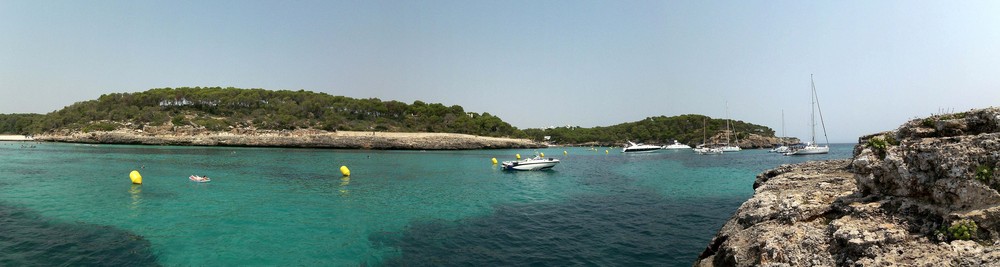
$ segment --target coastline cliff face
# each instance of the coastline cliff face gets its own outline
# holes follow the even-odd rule
[[[43,141],[79,143],[110,144],[175,145],[188,146],[231,146],[276,147],[329,148],[360,149],[442,150],[522,148],[534,148],[545,147],[545,145],[525,139],[486,137],[462,134],[440,133],[355,132],[351,131],[330,132],[318,130],[303,130],[285,131],[237,129],[230,132],[216,132],[190,127],[169,130],[159,129],[151,129],[147,127],[146,131],[126,130],[83,132],[62,132],[35,136],[35,140]]]
[[[757,175],[754,196],[743,204],[712,240],[695,265],[700,266],[800,265],[807,266],[995,266],[1000,263],[1000,115],[1000,109],[991,108],[913,120],[892,131],[860,137],[852,159],[784,165]]]

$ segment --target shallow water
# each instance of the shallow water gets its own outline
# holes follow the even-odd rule
[[[696,155],[689,150],[627,155],[605,148],[554,148],[535,150],[399,151],[51,144],[36,144],[36,148],[21,148],[17,142],[0,142],[0,229],[0,265],[128,265],[132,266],[247,265],[373,266],[386,265],[438,266],[448,265],[624,265],[690,266],[718,229],[751,193],[755,174],[781,164],[850,156],[852,145],[834,145],[830,155],[787,157],[756,150],[709,156]],[[538,151],[563,161],[551,171],[510,173],[490,164],[490,157],[504,160],[518,153],[525,156]],[[142,173],[144,185],[131,185],[127,174],[135,168]],[[193,173],[211,176],[211,183],[192,183],[186,178]],[[341,178],[339,166],[350,166],[352,177]]]

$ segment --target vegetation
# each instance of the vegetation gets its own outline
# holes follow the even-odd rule
[[[969,219],[963,219],[952,222],[950,227],[945,230],[949,240],[968,240],[976,238],[976,232],[978,231],[978,227],[974,221]]]
[[[152,89],[144,92],[104,94],[95,100],[79,102],[48,114],[0,114],[0,133],[35,134],[58,129],[66,129],[86,131],[113,129],[118,126],[139,128],[143,125],[157,126],[170,123],[176,126],[189,125],[214,130],[225,130],[231,127],[252,127],[275,130],[303,128],[312,128],[329,130],[449,132],[493,136],[525,137],[523,132],[489,113],[466,112],[461,106],[447,106],[437,103],[430,104],[419,101],[408,104],[397,101],[383,101],[377,98],[359,99],[305,91],[275,91],[256,89],[183,87]]]
[[[989,165],[981,165],[977,167],[974,175],[976,179],[984,183],[989,183],[993,175],[993,168]]]
[[[543,140],[544,136],[549,136],[552,142],[562,144],[577,144],[589,142],[596,142],[604,144],[619,144],[625,140],[650,143],[667,143],[675,140],[689,144],[701,143],[703,139],[703,122],[707,123],[707,132],[710,137],[725,129],[726,119],[713,119],[707,116],[690,114],[670,117],[661,116],[650,117],[640,121],[624,123],[605,127],[584,128],[580,127],[560,127],[544,129],[527,129],[523,131],[533,140]],[[774,136],[774,131],[768,127],[739,121],[731,121],[731,126],[737,133],[737,138],[744,139],[751,133],[766,136]]]
[[[871,148],[880,158],[885,159],[888,147],[893,146],[899,145],[899,141],[896,140],[893,136],[889,135],[881,135],[870,138],[867,142],[867,146]]]
[[[611,126],[590,128],[566,127],[521,130],[488,113],[466,112],[461,106],[415,101],[410,104],[397,101],[383,101],[377,98],[357,99],[301,90],[297,91],[209,87],[158,88],[143,92],[105,94],[94,100],[79,102],[47,114],[0,114],[0,133],[13,134],[37,134],[56,130],[105,131],[119,128],[140,129],[144,126],[159,126],[164,125],[202,127],[208,130],[223,131],[238,127],[251,127],[271,130],[304,129],[411,132],[446,132],[472,134],[486,136],[502,136],[540,140],[549,135],[552,142],[560,144],[577,144],[591,142],[618,144],[626,140],[650,143],[666,143],[676,139],[685,143],[702,143],[703,121],[707,121],[707,131],[710,136],[723,131],[726,121],[701,115],[661,116]],[[741,140],[751,133],[766,136],[774,136],[774,131],[768,127],[732,120],[732,125]]]

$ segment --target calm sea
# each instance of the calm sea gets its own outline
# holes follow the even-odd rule
[[[205,266],[216,265],[396,266],[617,265],[689,266],[738,206],[751,196],[755,174],[781,164],[850,157],[852,145],[834,145],[829,155],[790,157],[754,150],[711,156],[696,155],[689,150],[632,155],[605,148],[554,148],[534,150],[399,151],[102,145],[0,142],[0,266],[49,265]],[[563,160],[553,171],[506,173],[490,163],[490,159],[509,160],[517,153],[526,156],[538,152]],[[135,168],[142,173],[144,185],[132,185],[127,175]],[[211,183],[193,183],[186,178],[191,174],[209,175]],[[351,169],[352,177],[342,178],[338,169],[343,164]]]

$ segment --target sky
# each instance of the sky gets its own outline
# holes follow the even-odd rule
[[[469,112],[489,112],[520,128],[559,126],[607,126],[662,115],[701,114],[722,118],[728,114],[733,119],[764,125],[782,133],[782,112],[786,135],[810,138],[810,74],[814,78],[830,142],[856,142],[861,135],[894,129],[907,120],[947,111],[957,112],[1000,104],[1000,1],[408,1],[0,1],[0,113],[46,113],[108,93],[141,92],[152,88],[210,86],[312,91],[351,97],[461,105]]]

